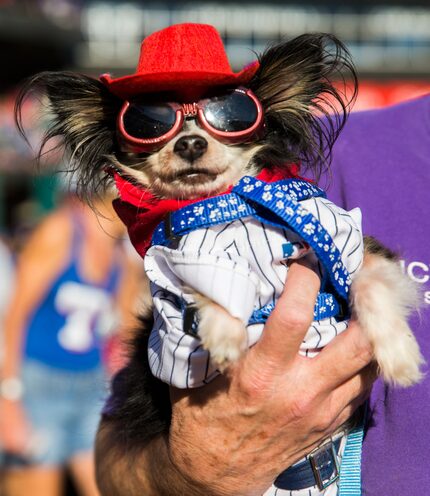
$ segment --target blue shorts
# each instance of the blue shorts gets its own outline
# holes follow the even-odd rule
[[[52,368],[36,361],[28,361],[23,364],[22,375],[25,390],[23,401],[26,413],[31,424],[33,435],[30,445],[29,454],[24,457],[5,454],[3,463],[8,468],[32,465],[47,465],[58,466],[64,464],[77,454],[91,453],[103,403],[107,393],[107,382],[102,369],[80,372],[66,371]]]

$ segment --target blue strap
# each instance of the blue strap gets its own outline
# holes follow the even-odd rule
[[[332,294],[323,292],[320,292],[317,297],[314,309],[314,320],[319,321],[331,317],[337,316],[340,311],[340,306]],[[255,309],[247,324],[251,325],[259,323],[265,323],[270,315],[274,308],[274,303],[271,302],[258,309]]]
[[[332,317],[339,315],[340,311],[340,306],[339,304],[331,293],[321,292],[317,295],[317,299],[314,310],[314,320],[317,321],[323,320],[327,318]]]
[[[361,470],[362,448],[363,447],[364,429],[367,407],[365,410],[361,424],[348,434],[347,441],[342,458],[340,469],[339,488],[338,496],[362,496]]]
[[[194,230],[234,221],[246,217],[255,215],[255,209],[246,199],[241,197],[233,189],[232,193],[222,195],[197,202],[171,213],[168,220],[160,223],[154,233],[152,240],[152,244],[157,245],[166,245],[172,236],[182,236]],[[277,185],[292,196],[296,197],[298,201],[317,196],[325,196],[324,191],[303,180],[289,179],[272,183]],[[286,227],[284,223],[279,223],[279,219],[275,222],[269,222],[280,227]],[[262,184],[267,184],[254,178],[250,177],[250,179]]]
[[[300,235],[312,248],[326,269],[329,279],[336,293],[343,299],[347,301],[351,281],[350,276],[342,261],[340,253],[329,234],[317,219],[300,204],[301,200],[317,196],[326,196],[323,191],[310,183],[302,180],[292,179],[269,183],[245,175],[233,189],[231,193],[197,202],[170,214],[167,220],[160,223],[153,235],[152,244],[167,245],[172,236],[182,236],[194,230],[233,221],[241,218],[252,216],[267,224],[290,229]]]
[[[347,301],[351,279],[349,273],[341,260],[341,255],[329,234],[317,219],[299,203],[299,197],[294,188],[286,188],[278,182],[272,183],[265,183],[252,177],[246,176],[232,189],[241,196],[247,198],[256,209],[256,217],[263,221],[268,218],[273,222],[283,223],[298,234],[311,246],[326,269],[331,282],[338,295]],[[309,193],[312,197],[312,189],[310,184]],[[309,183],[302,181],[305,185]],[[297,184],[298,188],[303,186]]]
[[[319,457],[320,462],[312,463],[310,456],[301,462],[299,462],[285,470],[275,479],[274,484],[275,488],[291,491],[297,491],[319,485],[315,475],[315,469],[317,469],[320,480],[324,483],[324,488],[338,480],[338,467],[336,458],[340,447],[341,437],[332,443],[327,443],[325,447],[321,449],[321,453]]]
[[[247,325],[251,325],[259,323],[265,323],[273,310],[275,306],[273,302],[271,302],[258,309],[254,310],[254,311],[250,318]]]
[[[152,245],[167,245],[172,236],[182,236],[197,229],[210,227],[216,225],[234,221],[246,217],[254,215],[254,208],[245,200],[234,193],[230,193],[198,202],[171,213],[167,220],[163,221],[159,224],[154,232],[152,240]]]

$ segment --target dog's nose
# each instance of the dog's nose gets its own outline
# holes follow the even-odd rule
[[[204,154],[206,151],[208,146],[208,142],[203,137],[196,135],[182,136],[175,144],[174,148],[174,152],[178,154],[182,158],[190,162],[194,161]]]

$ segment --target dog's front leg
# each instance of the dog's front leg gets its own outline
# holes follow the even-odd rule
[[[408,317],[412,310],[418,306],[418,293],[416,285],[403,273],[395,255],[373,238],[365,238],[365,254],[364,265],[355,277],[352,286],[352,301],[353,313],[368,336],[373,346],[376,360],[383,378],[386,382],[395,385],[406,387],[419,382],[422,377],[420,368],[424,361],[417,342],[407,322]]]
[[[229,363],[236,362],[247,347],[247,334],[245,324],[238,318],[232,316],[225,308],[206,297],[200,294],[195,293],[194,297],[199,316],[198,333],[204,348],[209,351],[213,361],[222,372]]]

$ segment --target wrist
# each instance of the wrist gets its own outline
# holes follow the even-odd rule
[[[19,401],[23,398],[24,389],[22,381],[19,377],[15,376],[6,377],[0,380],[0,398],[5,400],[12,401]]]

